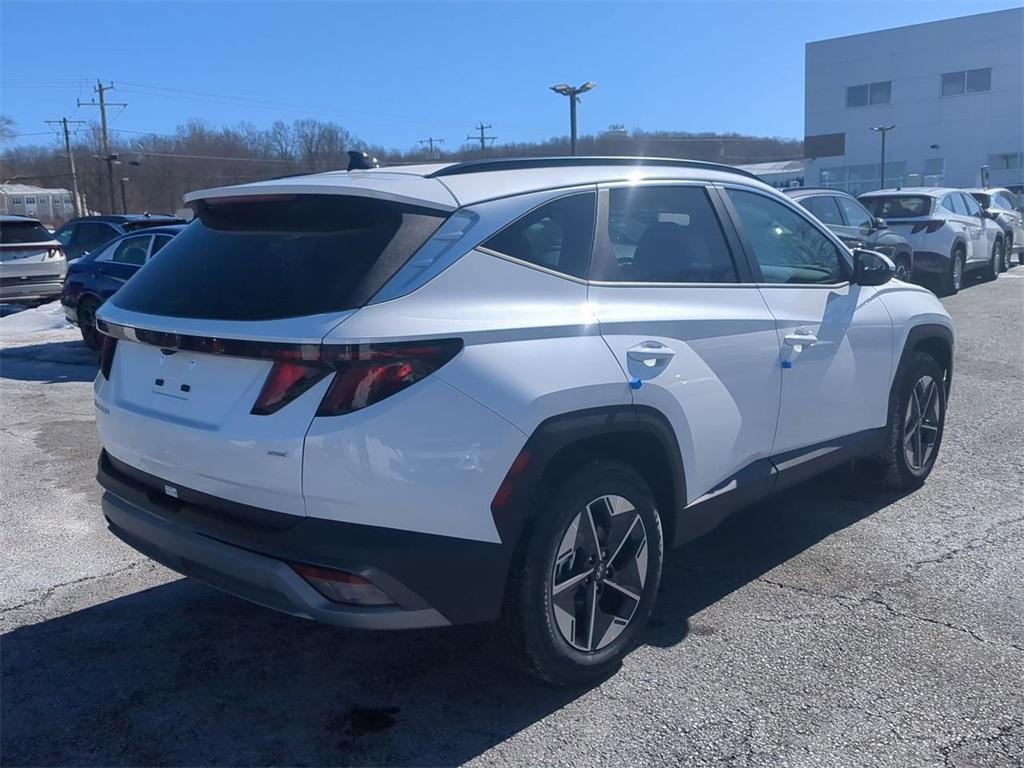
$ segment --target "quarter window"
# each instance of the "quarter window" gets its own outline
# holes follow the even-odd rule
[[[151,258],[168,243],[169,243],[172,238],[168,235],[156,235],[149,258]]]
[[[608,241],[613,258],[595,270],[594,279],[616,282],[674,283],[737,283],[738,276],[719,221],[704,188],[688,186],[650,186],[611,189],[609,197]]]
[[[976,216],[981,216],[981,209],[977,202],[974,198],[967,194],[959,193],[965,206],[967,215]]]
[[[838,247],[823,233],[790,208],[761,194],[731,188],[728,193],[736,209],[745,234],[761,271],[763,282],[777,284],[829,284],[841,282],[847,278]]]
[[[545,204],[517,220],[482,245],[486,248],[522,261],[576,277],[586,278],[589,272],[593,236],[596,195],[591,192],[564,197]]]
[[[946,196],[943,202],[944,207],[959,215],[967,215],[967,209],[959,194],[951,194]]]

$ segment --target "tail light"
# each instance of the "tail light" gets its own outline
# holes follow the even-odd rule
[[[517,481],[528,468],[531,457],[529,451],[523,450],[517,455],[492,500],[491,507],[492,511],[497,511],[503,508],[508,504]]]
[[[378,402],[397,393],[429,375],[451,360],[463,347],[462,339],[440,339],[421,342],[333,346],[323,346],[323,359],[336,370],[334,379],[323,399],[316,416],[335,416],[353,412]]]
[[[923,231],[929,234],[936,232],[944,226],[945,221],[941,220],[932,220],[924,222],[918,222],[914,223],[910,234],[917,234]]]
[[[100,355],[100,369],[105,379],[110,380],[114,355],[117,343],[117,339],[106,335],[102,336]]]
[[[252,415],[267,415],[275,412],[299,396],[326,376],[330,372],[325,367],[277,360],[273,365],[269,374],[251,411]]]
[[[387,594],[366,579],[350,572],[292,563],[291,568],[301,577],[322,595],[333,602],[369,606],[377,606],[394,605],[395,603]]]

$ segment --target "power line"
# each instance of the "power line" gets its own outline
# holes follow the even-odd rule
[[[434,146],[435,142],[439,144],[444,143],[445,139],[441,138],[428,137],[427,139],[420,140],[418,143],[421,145],[425,144],[429,144],[430,152],[430,159],[436,159],[440,155],[435,154]]]
[[[485,131],[493,127],[489,124],[483,124],[482,121],[473,128],[479,132],[479,136],[467,135],[466,140],[479,141],[480,145],[481,157],[486,156],[487,141],[493,143],[497,137],[493,136],[487,136]]]
[[[98,101],[82,102],[79,98],[78,106],[96,106],[100,109],[101,124],[102,160],[106,162],[107,170],[109,201],[109,209],[112,214],[116,209],[113,164],[118,157],[110,152],[109,137],[106,107],[111,106],[127,107],[126,103],[107,102],[105,98],[106,91],[114,89],[113,83],[106,86],[97,78],[97,85],[93,90],[98,96]]]

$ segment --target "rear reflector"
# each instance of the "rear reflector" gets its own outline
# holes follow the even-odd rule
[[[516,457],[492,500],[491,507],[492,511],[497,511],[506,506],[511,496],[517,481],[529,466],[530,458],[530,451],[523,450]]]
[[[117,339],[104,335],[101,342],[100,361],[100,369],[105,379],[110,380],[113,360],[117,343]]]
[[[395,605],[395,603],[388,595],[363,577],[344,571],[299,564],[290,564],[293,570],[325,597],[333,602],[369,606]]]

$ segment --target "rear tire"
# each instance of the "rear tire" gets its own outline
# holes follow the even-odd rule
[[[962,246],[956,246],[952,252],[950,262],[944,282],[944,295],[951,296],[957,294],[962,287],[965,264],[965,252]]]
[[[96,327],[96,313],[101,303],[91,297],[85,297],[78,303],[77,314],[79,326],[85,345],[95,351],[99,351],[101,344],[101,336]]]
[[[921,486],[932,470],[940,448],[946,411],[946,393],[944,373],[934,358],[924,352],[914,352],[901,372],[895,399],[887,429],[885,446],[866,462],[870,475],[881,484],[894,489],[910,490]]]
[[[1007,239],[1000,241],[999,248],[1000,252],[999,257],[999,271],[1004,272],[1008,270],[1010,266],[1010,250]]]
[[[1000,256],[1001,240],[997,240],[993,246],[989,261],[985,273],[985,277],[986,281],[996,280],[1001,270],[1000,265],[1001,258]]]
[[[631,466],[615,460],[600,459],[587,464],[561,481],[540,503],[525,531],[510,577],[502,618],[497,627],[500,640],[511,649],[513,659],[533,675],[555,685],[581,685],[597,681],[615,670],[640,637],[650,615],[659,587],[663,554],[662,530],[653,495],[645,480]]]

